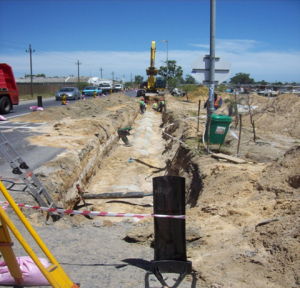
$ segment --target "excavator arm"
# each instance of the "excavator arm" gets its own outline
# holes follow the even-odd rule
[[[147,85],[147,89],[148,91],[152,91],[155,90],[155,76],[157,75],[158,71],[155,67],[155,54],[156,50],[155,45],[155,41],[152,41],[152,44],[150,56],[150,65],[146,70],[147,75],[149,76],[148,78]]]
[[[147,82],[147,86],[146,88],[147,92],[153,93],[157,93],[160,95],[164,95],[165,85],[165,81],[163,77],[156,77],[160,79],[157,81],[155,80],[157,80],[155,76],[158,74],[158,70],[155,66],[155,51],[156,53],[155,41],[152,41],[152,45],[150,49],[151,53],[150,54],[150,65],[146,70],[147,75],[149,76]]]

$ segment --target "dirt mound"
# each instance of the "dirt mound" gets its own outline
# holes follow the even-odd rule
[[[27,115],[18,118],[18,122],[20,120],[36,122],[42,121],[43,122],[53,121],[57,121],[61,120],[65,118],[76,119],[94,117],[94,118],[102,116],[111,112],[109,111],[116,111],[125,107],[128,105],[136,105],[138,108],[138,102],[137,98],[129,97],[122,93],[116,93],[112,95],[107,97],[93,98],[87,99],[87,101],[82,101],[70,102],[70,105],[63,105],[60,107],[51,107],[46,109],[42,111],[35,111]]]
[[[259,129],[260,133],[272,133],[279,134],[292,137],[299,137],[300,133],[300,126],[299,122],[300,118],[300,97],[294,94],[283,94],[273,98],[267,98],[254,95],[250,96],[254,98],[251,105],[258,105],[257,114],[253,118],[255,122],[255,126]],[[250,127],[250,122],[249,117],[244,117],[245,119],[243,125]],[[263,110],[265,106],[270,106],[269,112],[259,112]]]
[[[91,185],[92,178],[97,181],[94,185],[95,190],[123,189],[134,186],[148,192],[152,189],[151,178],[157,175],[183,176],[186,180],[187,221],[187,254],[197,275],[199,287],[246,287],[298,287],[300,283],[299,273],[300,269],[299,249],[300,233],[299,219],[300,215],[300,167],[299,124],[300,98],[294,95],[282,95],[270,99],[252,94],[252,104],[261,107],[270,104],[273,108],[272,112],[254,115],[259,142],[254,142],[248,115],[243,115],[243,127],[241,136],[237,130],[232,129],[241,139],[239,157],[246,160],[246,164],[237,164],[212,158],[201,142],[206,122],[206,111],[201,107],[199,127],[197,117],[198,101],[207,99],[207,88],[203,88],[200,95],[196,92],[187,99],[166,95],[166,110],[162,115],[162,122],[158,113],[146,120],[156,119],[145,131],[153,133],[148,155],[144,155],[119,144],[115,130],[134,118],[140,120],[140,126],[145,125],[142,115],[138,115],[138,100],[119,93],[106,98],[78,101],[69,106],[50,108],[22,117],[24,121],[47,121],[52,123],[42,129],[47,134],[30,139],[36,144],[65,146],[70,150],[44,166],[56,170],[45,177],[64,205],[74,205],[74,201],[70,201],[76,181],[80,180],[83,185]],[[135,224],[130,224],[123,238],[146,245],[152,245],[153,227],[152,219],[147,218]],[[106,201],[100,206],[115,211],[121,207],[126,212],[151,213],[151,199],[146,202]],[[236,155],[238,140],[233,136],[228,134],[221,152],[231,155]],[[223,107],[217,112],[227,114],[228,110],[226,102]],[[225,93],[221,96],[231,99],[232,95]],[[166,128],[165,132],[173,137],[163,134],[162,127]],[[219,152],[213,146],[210,152]],[[129,157],[135,158],[129,165]],[[79,174],[77,170],[81,170],[83,174]]]

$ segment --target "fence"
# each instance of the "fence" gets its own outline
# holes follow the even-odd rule
[[[51,84],[37,83],[33,83],[33,94],[39,93],[37,94],[50,93],[56,93],[60,88],[68,86],[69,87],[76,87],[76,85],[72,83],[72,84],[69,83],[68,85],[64,84]],[[21,96],[28,95],[31,95],[31,84],[26,83],[17,83],[18,88],[20,97]]]

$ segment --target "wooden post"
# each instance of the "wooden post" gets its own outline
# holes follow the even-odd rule
[[[201,100],[199,100],[198,107],[198,121],[197,128],[197,132],[199,132],[199,126],[200,114]]]
[[[240,144],[241,138],[242,123],[242,116],[240,113],[239,118],[239,126],[240,124],[239,129],[239,137],[238,141],[237,154],[238,156]]]

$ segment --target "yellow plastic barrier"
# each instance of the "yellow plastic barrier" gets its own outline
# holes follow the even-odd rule
[[[8,230],[6,226],[7,225],[20,243],[51,285],[52,287],[57,288],[78,288],[81,286],[79,284],[75,284],[69,279],[67,275],[51,253],[33,228],[22,212],[12,198],[1,181],[0,182],[0,189],[2,193],[16,213],[19,218],[51,263],[50,267],[45,268],[29,245],[19,232],[0,205],[0,218],[2,225],[0,232],[0,241],[1,253],[4,247],[3,243],[11,242],[9,235],[9,233],[7,238]],[[19,279],[18,268],[15,267],[14,260],[10,259],[13,252],[10,245],[10,249],[6,249],[9,254],[10,252],[10,258],[8,258],[2,254],[7,264],[8,264],[13,268],[9,269],[11,273],[13,272],[12,277]]]

